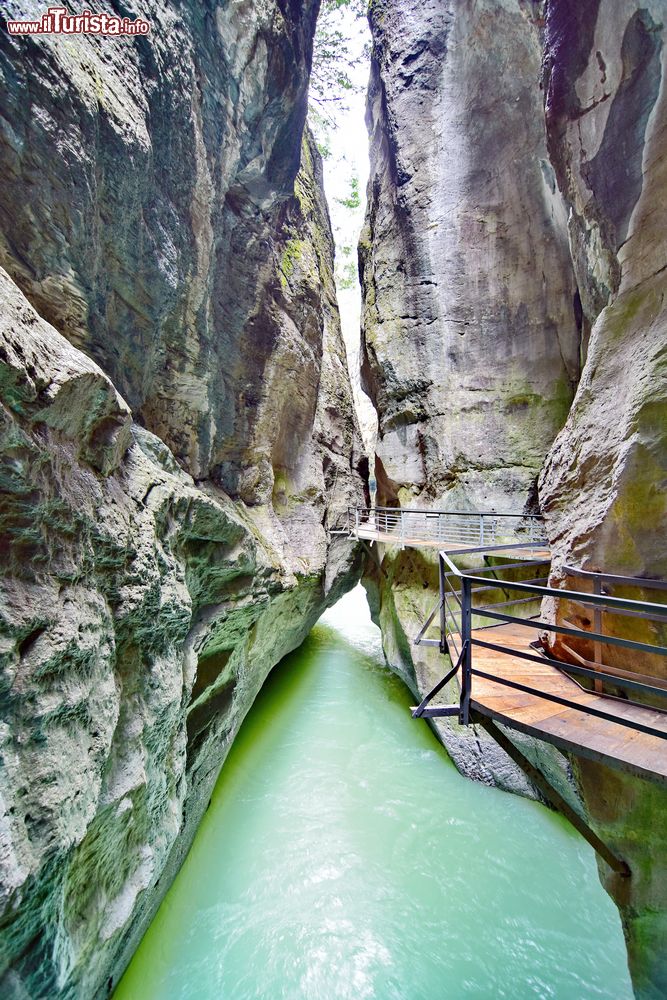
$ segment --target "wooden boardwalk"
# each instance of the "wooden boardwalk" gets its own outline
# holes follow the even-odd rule
[[[646,580],[582,571],[592,582],[592,589],[582,591],[551,587],[538,564],[551,561],[542,521],[538,516],[522,513],[427,511],[380,507],[348,510],[348,533],[365,543],[381,542],[391,546],[438,549],[440,601],[413,642],[443,648],[451,642],[456,654],[448,671],[412,712],[416,718],[458,717],[464,725],[481,719],[501,747],[508,739],[496,723],[524,733],[569,752],[667,786],[667,711],[636,703],[641,694],[655,698],[663,694],[666,685],[658,678],[606,667],[596,651],[595,662],[581,661],[569,674],[528,646],[538,635],[528,606],[546,597],[569,600],[593,611],[594,629],[581,629],[572,622],[551,624],[552,632],[593,641],[597,649],[608,639],[634,656],[636,651],[667,656],[667,646],[604,633],[603,613],[644,617],[649,621],[665,621],[665,604],[610,595],[610,586],[645,586]],[[461,696],[458,705],[438,705],[431,702],[460,670]],[[499,578],[500,571],[513,571],[524,563],[533,567],[535,579]],[[471,645],[464,644],[460,631],[484,621],[501,620],[502,624],[467,631]],[[476,569],[459,568],[453,558],[475,553]],[[425,638],[440,609],[440,639]],[[627,691],[634,701],[601,693],[603,684],[611,685],[611,691]],[[586,689],[573,677],[590,675],[597,690]],[[595,842],[605,858],[617,863],[602,844]],[[505,748],[510,755],[522,756],[511,742]],[[487,603],[480,607],[476,599],[484,592]],[[525,758],[518,766],[535,770]],[[588,829],[583,833],[594,843],[595,837]],[[482,642],[494,644],[498,649],[487,649]],[[547,797],[558,796],[553,788]],[[505,591],[499,601],[497,590]]]
[[[617,716],[625,718],[667,733],[667,714],[650,708],[630,705],[621,700],[586,690],[559,669],[546,662],[539,663],[473,645],[473,667],[471,707],[482,715],[568,751],[667,786],[667,740],[563,706],[534,694],[525,693],[476,675],[475,670],[481,670]],[[509,623],[494,627],[472,630],[473,638],[528,652],[528,644],[538,636],[527,627]]]
[[[476,551],[469,541],[455,542],[439,538],[429,539],[421,537],[402,536],[396,531],[385,532],[371,526],[365,525],[354,531],[354,535],[360,540],[370,542],[380,542],[387,545],[414,548],[431,548],[439,550],[446,549],[447,552],[457,552]],[[491,554],[502,553],[505,548],[508,553],[517,558],[536,559],[551,559],[551,554],[547,546],[516,548],[516,542],[508,542],[504,545],[500,542],[496,545],[490,544],[483,549]]]
[[[471,546],[470,542],[455,543],[439,538],[430,538],[403,536],[398,531],[382,531],[375,527],[364,524],[354,531],[355,536],[361,540],[372,542],[381,542],[388,545],[411,547],[429,547],[439,549],[445,548],[449,551],[463,549]]]

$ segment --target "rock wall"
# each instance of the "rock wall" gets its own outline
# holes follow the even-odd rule
[[[541,502],[549,518],[557,565],[567,561],[629,575],[667,576],[667,551],[655,543],[667,526],[665,496],[661,488],[667,456],[664,341],[665,327],[666,250],[664,192],[667,182],[667,168],[663,155],[667,130],[664,86],[665,4],[621,2],[597,17],[591,7],[589,24],[568,51],[577,73],[568,64],[556,72],[567,5],[552,3],[547,21],[545,97],[550,148],[570,210],[573,255],[580,287],[587,290],[582,299],[593,325],[588,362],[566,424],[550,454],[540,485]]]
[[[367,226],[359,248],[364,290],[365,379],[379,413],[378,502],[455,509],[543,508],[554,555],[553,582],[564,579],[564,565],[665,579],[665,389],[664,342],[665,310],[664,3],[491,0],[411,5],[398,0],[381,0],[370,8],[374,47],[368,114],[372,159]],[[664,790],[591,763],[562,757],[538,746],[523,748],[587,816],[594,829],[632,866],[632,879],[612,879],[602,866],[600,874],[621,910],[636,995],[653,1000],[667,992],[664,944],[667,927],[667,862]],[[425,553],[389,550],[366,569],[367,584],[389,660],[419,694],[430,687],[442,669],[436,654],[410,643],[435,601],[435,561]],[[515,780],[490,745],[449,725],[439,731],[458,766],[473,777],[511,787]],[[635,670],[648,667],[637,656]]]
[[[368,111],[371,140],[371,174],[367,223],[360,249],[365,301],[363,323],[366,384],[379,412],[378,473],[381,500],[464,509],[516,507],[516,498],[529,496],[548,448],[565,420],[579,375],[580,328],[576,288],[569,259],[566,218],[546,148],[541,94],[537,86],[541,57],[540,33],[533,5],[513,0],[453,3],[430,0],[417,9],[397,0],[372,5],[373,55]]]
[[[333,247],[317,150],[303,129],[316,3],[177,4],[149,2],[141,6],[107,5],[152,22],[149,38],[11,38],[0,29],[0,257],[0,443],[2,579],[0,587],[0,743],[0,994],[9,997],[101,997],[110,993],[188,849],[234,735],[271,667],[301,641],[323,610],[358,578],[361,566],[347,541],[330,541],[326,525],[351,503],[363,502],[365,461],[360,449],[332,279]],[[24,5],[8,2],[2,14],[25,16]]]
[[[551,450],[540,479],[540,501],[546,517],[554,555],[552,575],[556,584],[566,578],[565,567],[600,570],[617,574],[662,579],[667,576],[665,472],[667,465],[667,366],[665,362],[667,263],[667,167],[664,154],[667,132],[665,84],[665,4],[624,2],[606,6],[593,4],[584,11],[572,4],[550,3],[547,9],[545,48],[545,107],[550,151],[569,210],[572,254],[583,305],[592,326],[587,363],[568,419]],[[587,762],[579,762],[576,771],[591,824],[631,865],[632,879],[616,880],[601,866],[603,880],[619,905],[627,938],[630,967],[638,996],[657,1000],[667,994],[667,795],[664,790]],[[667,676],[664,658],[604,648],[604,661],[654,675]],[[662,627],[634,625],[631,638],[666,644]],[[662,591],[628,588],[626,596],[665,603]],[[628,624],[607,616],[604,627],[628,635]],[[567,611],[555,608],[558,618]]]
[[[538,87],[542,55],[538,5],[507,0],[421,4],[419,10],[401,0],[385,0],[370,7],[374,42],[367,116],[371,142],[371,173],[366,226],[359,245],[363,290],[363,376],[380,417],[376,461],[378,503],[452,510],[520,510],[535,503],[537,477],[547,452],[566,417],[579,378],[583,329],[581,310],[568,247],[567,216],[547,150],[542,95]],[[429,690],[442,667],[436,651],[411,643],[432,607],[436,559],[423,550],[404,557],[390,550],[382,553],[384,573],[369,565],[366,575],[389,658],[416,693]],[[483,731],[463,730],[448,721],[437,729],[459,767],[472,777],[525,792],[525,779]]]

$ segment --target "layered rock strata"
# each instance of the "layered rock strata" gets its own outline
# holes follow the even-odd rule
[[[395,0],[372,4],[374,55],[368,114],[372,153],[368,224],[360,248],[364,293],[365,377],[379,413],[378,501],[431,508],[517,510],[543,508],[554,555],[552,582],[565,580],[565,566],[664,579],[664,363],[664,53],[664,3],[581,4],[563,0],[411,5]],[[598,765],[524,745],[530,755],[633,869],[629,880],[600,875],[621,909],[636,995],[652,1000],[666,993],[664,950],[666,909],[665,791]],[[385,550],[366,572],[388,659],[420,694],[443,672],[436,654],[410,645],[435,600],[435,564],[428,554]],[[463,772],[508,786],[507,772],[474,733],[442,728],[441,735]],[[633,669],[665,673],[661,659],[637,657]],[[630,623],[634,638],[656,639],[661,629]],[[542,612],[571,616],[572,608],[549,608]]]
[[[12,38],[0,31],[0,247],[0,369],[3,580],[0,587],[1,659],[0,994],[9,997],[89,997],[109,994],[186,853],[234,735],[271,667],[299,643],[322,612],[359,576],[353,548],[328,536],[328,521],[364,498],[364,471],[333,285],[333,247],[316,148],[302,129],[317,3],[174,4],[149,2],[136,11],[152,22],[149,38]],[[10,1],[3,14],[26,16]]]

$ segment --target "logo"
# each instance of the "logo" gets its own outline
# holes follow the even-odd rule
[[[86,9],[80,14],[70,14],[65,7],[49,7],[38,21],[29,21],[7,20],[7,30],[10,35],[75,34],[84,34],[118,36],[127,36],[148,35],[150,31],[150,23],[142,18],[132,19],[104,13],[94,13]]]

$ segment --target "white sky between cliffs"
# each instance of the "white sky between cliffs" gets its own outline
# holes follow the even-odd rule
[[[370,43],[370,31],[365,18],[357,18],[342,6],[336,13],[337,25],[347,38],[351,55],[359,58],[358,64],[350,66],[347,72],[356,89],[344,92],[344,101],[327,103],[324,111],[338,126],[328,128],[323,136],[321,127],[316,129],[318,140],[323,140],[330,151],[324,159],[324,180],[336,248],[336,282],[343,337],[347,352],[355,403],[359,417],[366,450],[373,453],[377,419],[371,403],[360,387],[359,371],[361,292],[357,277],[357,244],[364,220],[366,204],[366,189],[369,173],[368,136],[365,123],[366,96],[369,74],[369,59],[363,57],[365,47]],[[360,196],[360,207],[352,209],[342,204],[342,200],[350,198],[352,177],[357,177]],[[350,287],[344,287],[343,280],[351,274],[355,277]]]

